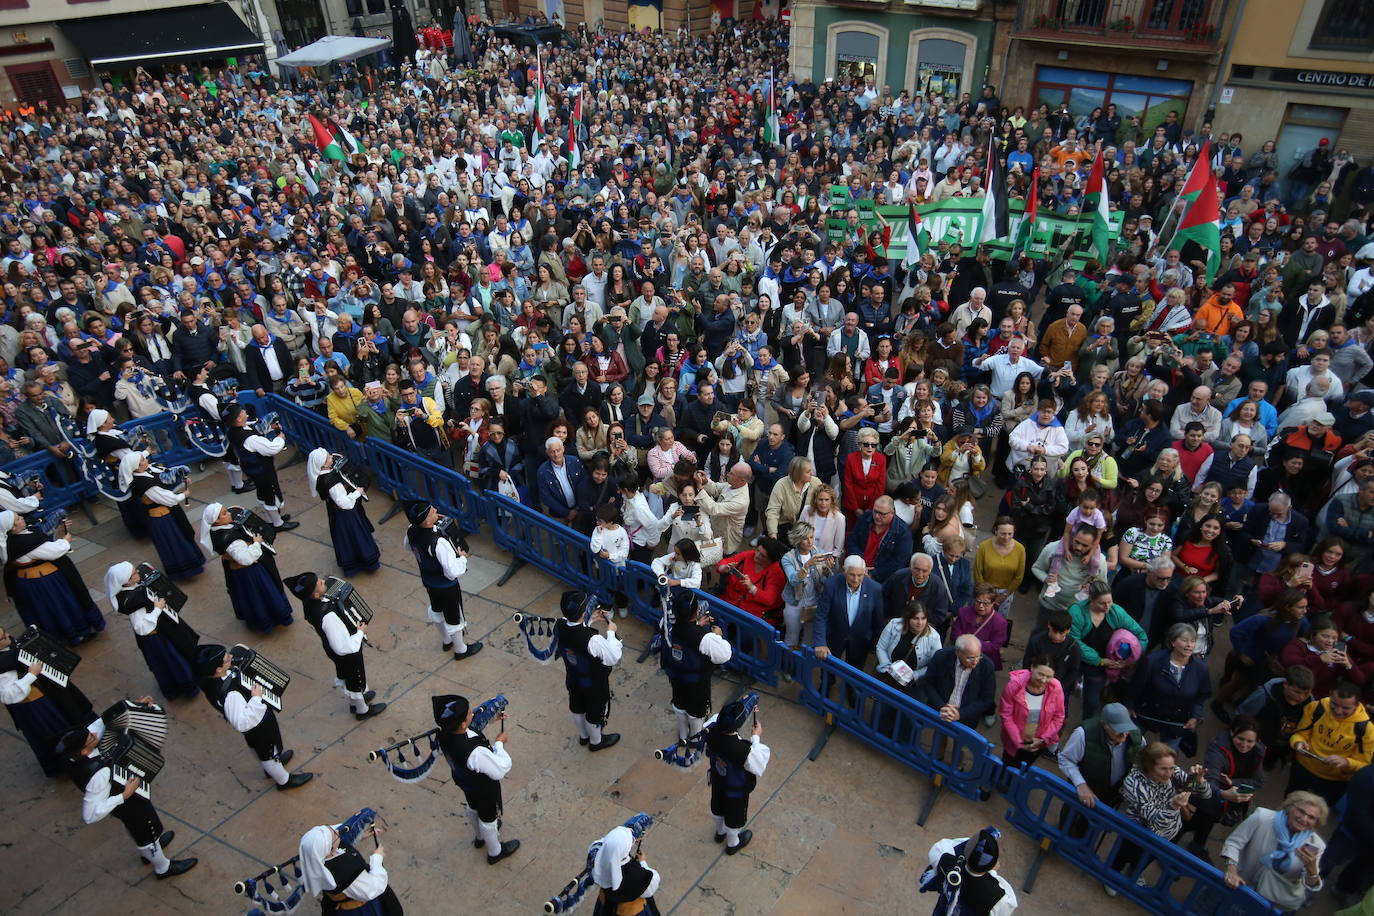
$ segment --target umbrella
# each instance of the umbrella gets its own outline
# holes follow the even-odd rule
[[[453,27],[453,62],[455,66],[465,65],[471,66],[476,63],[473,51],[464,13],[460,6],[455,13]]]

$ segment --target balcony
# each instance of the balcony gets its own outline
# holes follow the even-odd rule
[[[1019,38],[1077,44],[1088,43],[1115,47],[1190,52],[1210,52],[1217,49],[1221,40],[1221,28],[1225,13],[1225,0],[1025,0],[1018,5],[1016,33]]]

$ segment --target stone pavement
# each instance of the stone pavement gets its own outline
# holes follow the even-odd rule
[[[281,719],[286,745],[297,750],[291,768],[317,773],[312,784],[288,793],[276,792],[239,736],[199,697],[167,704],[174,720],[154,798],[167,827],[178,832],[169,854],[199,856],[200,866],[185,877],[157,883],[116,820],[83,826],[78,792],[66,779],[46,780],[8,718],[0,722],[0,789],[9,826],[0,849],[9,913],[238,914],[247,908],[232,885],[294,855],[300,835],[314,824],[339,821],[364,806],[376,808],[390,827],[384,841],[392,884],[410,913],[534,913],[583,866],[587,844],[640,809],[656,817],[643,849],[664,878],[657,899],[664,914],[828,914],[930,911],[935,899],[915,889],[932,842],[1002,822],[1005,802],[971,803],[946,794],[923,830],[914,821],[931,788],[928,781],[839,732],[815,762],[806,761],[820,724],[812,715],[773,691],[761,698],[759,717],[774,755],[750,805],[754,843],[735,858],[713,843],[704,766],[685,773],[653,760],[650,752],[675,736],[666,683],[653,662],[634,663],[651,632],[633,619],[619,622],[627,652],[612,681],[615,695],[610,728],[624,736],[619,746],[593,756],[578,746],[566,709],[561,666],[535,664],[511,615],[516,611],[555,615],[561,584],[528,567],[497,588],[506,560],[485,536],[476,537],[464,586],[468,619],[486,651],[460,663],[440,651],[435,629],[424,621],[425,594],[402,540],[406,521],[399,515],[376,532],[385,559],[381,571],[352,580],[376,611],[367,660],[371,685],[390,709],[359,724],[336,689],[317,636],[302,619],[264,638],[241,627],[231,613],[217,560],[188,585],[186,617],[205,641],[251,644],[293,674]],[[492,868],[473,847],[460,792],[451,784],[443,761],[418,785],[401,784],[366,752],[431,728],[429,696],[450,691],[481,700],[503,692],[509,699],[512,771],[506,782],[503,838],[523,841],[519,853]],[[1097,882],[1054,857],[1047,858],[1033,895],[1019,890],[1034,852],[1027,840],[1006,828],[1002,871],[1019,891],[1022,913],[1128,913],[1137,907],[1105,896]],[[126,620],[106,610],[106,633],[80,650],[84,659],[75,679],[99,710],[120,697],[156,693]],[[108,564],[157,558],[150,542],[132,544],[112,507],[102,504],[94,527],[77,514],[76,556],[87,585],[99,587]],[[281,572],[336,573],[321,504],[293,495],[286,506],[303,525],[277,541]],[[207,501],[241,502],[217,470],[193,483],[194,520]],[[305,494],[304,466],[282,471],[285,493]],[[714,689],[718,705],[739,686],[725,678]],[[18,630],[18,614],[5,602],[0,624]],[[392,503],[383,495],[369,506],[374,523]]]

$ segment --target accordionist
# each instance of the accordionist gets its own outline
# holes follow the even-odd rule
[[[263,699],[264,690],[259,683],[247,688],[235,672],[231,677],[232,656],[223,645],[205,644],[199,648],[196,666],[201,688],[210,704],[240,733],[257,756],[264,771],[277,785],[278,790],[289,790],[309,782],[314,774],[306,772],[288,773],[286,767],[295,751],[284,749],[280,728],[275,713]]]
[[[42,663],[35,662],[27,666],[20,662],[13,637],[0,627],[0,701],[4,702],[16,726],[26,739],[46,775],[53,776],[62,772],[63,763],[56,751],[57,741],[71,729],[89,729],[98,735],[104,732],[104,725],[83,693],[71,680],[64,687],[42,676]]]
[[[332,602],[325,602],[326,581],[312,572],[305,572],[285,579],[287,587],[301,602],[304,616],[319,635],[325,653],[335,666],[335,686],[339,686],[358,720],[363,720],[379,714],[388,707],[386,703],[371,703],[376,693],[368,688],[364,651],[367,623],[355,623]]]
[[[463,593],[458,579],[467,571],[467,557],[465,552],[434,530],[440,513],[428,502],[413,502],[406,505],[405,512],[410,524],[404,540],[416,558],[421,578],[429,599],[427,618],[440,631],[442,651],[453,651],[455,659],[461,660],[476,654],[483,647],[481,642],[466,643],[464,636],[466,624],[463,608]]]
[[[108,567],[104,579],[106,593],[112,608],[129,619],[139,648],[164,697],[171,699],[194,696],[199,690],[194,669],[199,640],[197,632],[161,598],[151,595],[142,585],[141,575],[131,562],[121,562]]]
[[[226,409],[227,435],[233,452],[244,474],[254,483],[259,503],[267,520],[281,533],[299,527],[299,523],[282,514],[283,498],[273,458],[286,448],[285,435],[262,436],[247,427],[249,417],[244,407],[233,405]]]
[[[57,750],[67,762],[72,779],[83,794],[82,817],[85,824],[93,824],[111,815],[122,823],[137,847],[144,862],[152,865],[159,880],[182,874],[194,868],[198,860],[194,858],[170,860],[164,850],[174,838],[174,831],[164,831],[159,815],[149,799],[136,793],[141,783],[138,777],[132,777],[121,786],[114,781],[112,763],[99,749],[99,736],[83,729],[74,729],[62,736]],[[153,704],[150,696],[137,701],[145,705]]]
[[[502,810],[501,780],[510,772],[512,761],[506,749],[508,735],[504,727],[504,712],[500,731],[494,743],[490,742],[480,733],[472,729],[473,712],[467,699],[458,695],[435,697],[435,707],[442,706],[436,718],[440,731],[439,744],[449,764],[454,782],[463,790],[468,810],[468,818],[474,830],[473,847],[486,850],[488,864],[493,865],[510,856],[520,848],[520,840],[501,841],[499,837],[500,817]]]

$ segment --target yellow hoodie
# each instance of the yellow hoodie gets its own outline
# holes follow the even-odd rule
[[[1350,765],[1345,767],[1332,767],[1320,760],[1300,754],[1295,759],[1313,775],[1326,780],[1341,781],[1351,779],[1357,770],[1370,764],[1374,749],[1374,730],[1369,727],[1370,718],[1363,704],[1357,704],[1355,711],[1346,719],[1337,719],[1330,709],[1330,698],[1310,702],[1305,708],[1297,729],[1289,740],[1293,746],[1305,741],[1309,746],[1309,750],[1319,758],[1337,754],[1346,758]]]

